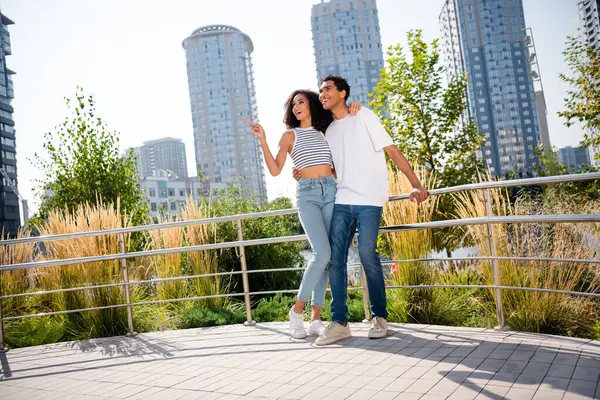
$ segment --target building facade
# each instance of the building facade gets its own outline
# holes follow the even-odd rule
[[[330,74],[342,76],[347,80],[351,88],[349,101],[359,101],[365,106],[370,100],[368,94],[373,92],[380,75],[380,71],[384,66],[377,6],[375,0],[331,0],[327,3],[322,0],[321,3],[313,5],[311,14],[313,43],[317,74],[318,86],[321,79]]]
[[[576,147],[566,146],[568,147],[561,148],[557,151],[559,162],[565,165],[570,168],[568,169],[573,169],[581,166],[590,164],[590,157],[589,152],[587,148]]]
[[[11,55],[11,44],[8,26],[14,24],[9,18],[0,12],[0,96],[0,165],[6,174],[0,175],[0,219],[1,229],[5,235],[16,236],[20,225],[20,218],[19,199],[16,192],[18,184],[17,177],[16,144],[16,135],[14,126],[12,100],[14,96],[12,77],[14,73],[7,67],[6,56]]]
[[[576,0],[579,12],[579,17],[581,26],[582,38],[585,42],[599,50],[600,50],[600,0]],[[590,149],[591,163],[600,169],[600,146],[596,147]],[[589,131],[588,134],[593,136],[600,135],[600,132]]]
[[[156,176],[156,171],[165,171],[172,176],[173,179],[186,179],[188,174],[185,146],[181,139],[176,139],[168,137],[145,142],[142,146],[134,148],[134,153],[136,157],[138,166],[138,170],[141,177]]]
[[[159,214],[175,216],[180,212],[182,207],[188,199],[197,200],[206,194],[205,188],[201,185],[200,180],[196,178],[176,179],[172,180],[167,177],[155,176],[142,178],[140,181],[140,188],[144,193],[149,203],[151,217],[156,218]]]
[[[242,116],[254,121],[258,121],[252,61],[253,43],[249,37],[236,28],[224,25],[213,25],[199,28],[182,42],[186,55],[188,82],[193,125],[196,165],[198,173],[209,188],[223,184],[239,184],[265,201],[267,196],[262,155],[258,141],[251,133]]]
[[[483,160],[495,177],[513,174],[520,177],[533,176],[533,166],[537,161],[535,150],[541,141],[538,114],[527,45],[522,0],[445,0],[440,18],[443,58],[449,74],[466,72],[468,77],[468,99],[470,116],[477,122],[479,129],[486,136],[482,152]]]

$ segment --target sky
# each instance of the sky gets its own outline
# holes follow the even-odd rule
[[[2,0],[1,11],[16,23],[9,27],[13,54],[7,57],[7,67],[18,73],[13,77],[19,190],[34,212],[37,207],[34,192],[34,180],[43,174],[31,164],[34,153],[43,154],[43,133],[51,132],[68,114],[63,98],[73,96],[77,85],[95,97],[98,112],[110,129],[120,132],[122,149],[141,145],[144,141],[168,136],[183,139],[186,147],[189,175],[195,175],[192,122],[187,81],[185,55],[181,42],[198,27],[215,24],[232,25],[249,35],[254,44],[253,61],[259,118],[266,131],[270,147],[274,152],[283,130],[283,104],[289,93],[298,88],[317,89],[317,77],[311,37],[310,7],[320,0],[126,0]],[[561,110],[567,88],[558,78],[559,72],[567,72],[562,54],[566,37],[576,33],[578,26],[576,0],[523,0],[527,26],[532,28],[546,96],[551,141],[554,147],[577,146],[583,135],[579,128],[566,128],[556,113]],[[407,31],[422,28],[425,40],[431,41],[440,35],[438,19],[444,0],[377,0],[383,48],[405,42]],[[291,176],[291,160],[280,176],[273,178],[267,173],[266,179],[269,200],[284,195],[294,199],[295,183]]]

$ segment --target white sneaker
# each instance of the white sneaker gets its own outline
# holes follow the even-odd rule
[[[303,317],[305,317],[303,313],[299,314],[294,312],[292,307],[289,312],[290,324],[290,331],[292,338],[298,339],[307,338],[307,333],[304,327]]]
[[[308,333],[310,335],[319,336],[324,332],[325,328],[325,324],[320,320],[314,320],[309,324]]]
[[[387,334],[388,328],[388,324],[384,317],[374,317],[372,320],[370,329],[368,333],[368,337],[374,339],[380,338],[384,338]]]
[[[315,344],[319,346],[331,344],[338,341],[346,338],[351,337],[350,329],[348,324],[342,325],[336,322],[331,322],[325,329],[323,333],[316,339]]]

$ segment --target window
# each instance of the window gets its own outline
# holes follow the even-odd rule
[[[184,195],[185,197],[185,190],[183,189],[179,189],[179,196],[183,197]]]
[[[176,207],[177,203],[173,202],[172,203],[171,201],[170,206],[171,211],[176,211]]]
[[[151,202],[151,211],[157,211],[157,204],[153,202],[152,204]]]
[[[175,189],[171,188],[169,188],[168,191],[168,196],[171,197],[175,196]]]
[[[152,188],[150,188],[149,191],[149,196],[152,197],[156,197],[156,189]]]

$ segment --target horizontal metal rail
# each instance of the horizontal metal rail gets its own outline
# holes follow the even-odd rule
[[[45,291],[29,292],[20,293],[0,296],[0,300],[5,299],[28,296],[43,295],[66,292],[84,290],[88,290],[121,286],[126,286],[126,283],[112,283],[108,284],[84,286],[62,289],[54,289]],[[149,280],[130,281],[128,285],[137,285],[150,283],[157,283],[169,281],[175,281],[218,276],[226,276],[239,275],[243,274],[243,271],[230,271],[228,272],[210,273],[206,274],[188,275],[173,277],[149,279]],[[247,273],[265,273],[291,271],[304,271],[307,267],[293,267],[291,268],[279,268],[256,270],[248,270]]]
[[[295,235],[274,238],[256,239],[173,248],[141,251],[135,252],[57,260],[51,260],[5,265],[0,266],[0,271],[57,266],[107,261],[149,256],[156,256],[197,251],[212,250],[245,246],[250,246],[308,240],[306,235]],[[429,229],[475,225],[518,223],[587,223],[600,222],[600,215],[594,214],[574,214],[570,215],[548,215],[522,216],[508,216],[486,217],[431,222],[384,227],[380,228],[380,233],[387,233],[400,231]]]
[[[539,257],[508,257],[475,256],[471,257],[429,258],[409,259],[381,261],[382,265],[390,265],[400,263],[427,262],[479,261],[485,261],[494,260],[546,262],[562,262],[569,263],[600,264],[600,260],[590,259],[561,258]],[[111,283],[110,284],[83,286],[71,288],[46,290],[47,291],[27,292],[0,296],[0,299],[7,299],[27,296],[44,295],[82,290],[88,290],[113,287],[121,287],[127,285],[124,283]],[[243,271],[230,271],[215,273],[190,275],[134,281],[129,282],[130,285],[150,284],[155,283],[193,279],[208,277],[241,275]],[[304,271],[307,267],[292,267],[290,268],[257,269],[246,271],[250,274],[255,273],[267,273],[297,271]],[[349,263],[346,267],[357,268],[363,264],[357,263]]]
[[[428,190],[430,195],[444,195],[464,191],[468,191],[514,187],[544,185],[556,183],[568,183],[600,179],[600,173],[594,172],[595,173],[576,174],[552,176],[501,181],[486,182],[462,185],[446,188]],[[410,199],[410,194],[402,194],[390,196],[389,200],[392,201]]]
[[[39,236],[4,240],[0,240],[0,245],[10,245],[22,243],[41,242],[79,238],[83,237],[130,233],[150,230],[165,229],[205,224],[228,222],[248,219],[281,216],[297,214],[297,208],[277,210],[246,214],[241,214],[230,216],[217,217],[195,220],[170,222],[164,223],[97,231],[79,232],[66,234]],[[522,179],[516,180],[498,181],[456,186],[448,188],[429,190],[430,195],[441,195],[464,191],[492,189],[510,187],[529,186],[556,183],[567,183],[592,180],[600,180],[600,173],[586,173]],[[390,196],[389,201],[405,200],[410,198],[409,194]]]

